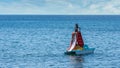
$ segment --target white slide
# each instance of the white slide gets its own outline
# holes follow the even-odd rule
[[[76,36],[74,36],[74,39],[72,44],[71,45],[71,46],[68,51],[72,51],[76,44]]]

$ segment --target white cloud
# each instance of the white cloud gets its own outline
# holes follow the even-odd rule
[[[0,14],[120,14],[120,4],[119,0],[114,0],[104,1],[105,0],[98,1],[88,0],[84,0],[78,1],[80,0],[75,1],[71,0],[40,0],[42,1],[38,0],[31,1],[29,0],[22,0],[17,2],[15,1],[14,1],[10,3],[0,2]]]
[[[120,7],[120,2],[119,2],[116,0],[113,1],[114,0],[110,0],[112,1],[97,3],[98,4],[95,3],[90,5],[88,9],[89,12],[87,13],[91,12],[91,14],[120,14],[120,8],[117,7]]]
[[[5,3],[2,3],[1,7],[0,5],[0,11],[1,9],[0,14],[37,14],[45,12],[44,11],[40,9],[38,8],[40,7],[27,3],[21,3],[23,4],[14,2],[10,4],[9,5]]]
[[[111,13],[116,14],[120,14],[120,10],[119,6],[120,8],[120,4],[119,0],[112,0],[112,1],[104,5],[103,10],[105,12],[110,13],[113,14]]]

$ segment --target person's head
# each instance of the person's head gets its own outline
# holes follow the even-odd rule
[[[78,28],[79,28],[78,24],[75,24],[75,32],[78,32]]]
[[[75,28],[79,28],[77,23],[76,25],[75,23]]]

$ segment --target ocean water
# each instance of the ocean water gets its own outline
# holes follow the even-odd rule
[[[91,15],[42,15],[0,15],[0,68],[120,68],[120,16],[118,15]],[[96,48],[94,54],[83,55],[79,56],[69,56],[64,54],[64,53],[69,46],[69,45],[71,38],[71,34],[74,30],[74,26],[77,22],[81,28],[82,35],[84,40],[85,44],[92,48]]]

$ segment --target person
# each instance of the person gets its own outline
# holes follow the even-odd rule
[[[75,32],[72,33],[72,39],[70,45],[71,46],[67,49],[70,51],[71,50],[82,50],[84,45],[84,43],[80,30],[80,26],[79,28],[78,24],[75,24]]]

